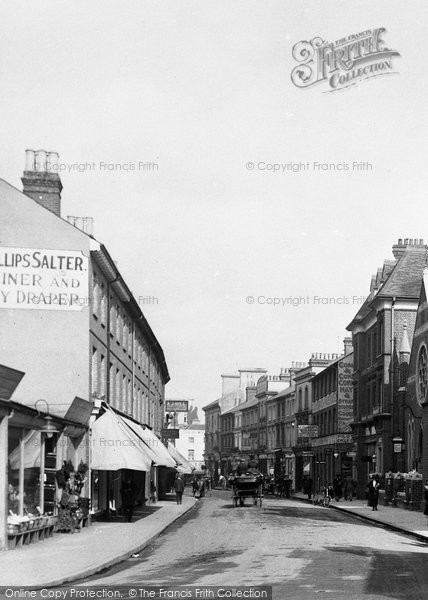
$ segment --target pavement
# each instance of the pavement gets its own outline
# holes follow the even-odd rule
[[[198,502],[194,497],[184,496],[181,506],[176,504],[175,497],[171,497],[147,506],[146,514],[142,513],[142,518],[131,523],[121,521],[96,522],[76,533],[56,533],[50,538],[34,544],[0,553],[0,587],[17,586],[29,586],[33,589],[56,587],[75,580],[90,576],[125,560],[131,555],[139,552],[147,546],[175,521],[191,510]]]
[[[366,501],[354,499],[350,502],[342,499],[338,501],[332,500],[329,507],[344,512],[352,514],[362,519],[398,532],[406,534],[428,543],[428,516],[419,511],[414,511],[396,507],[379,505],[377,511],[373,511],[371,507],[368,506]],[[312,503],[312,500],[308,500],[307,495],[298,492],[292,495],[293,498]]]

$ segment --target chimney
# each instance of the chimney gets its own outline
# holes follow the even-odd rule
[[[353,352],[353,350],[352,337],[347,337],[343,339],[344,349],[344,354],[345,356]]]
[[[61,216],[61,198],[62,184],[58,172],[58,153],[41,150],[36,151],[32,150],[26,150],[26,160],[24,173],[21,179],[23,184],[23,193],[30,197],[39,204],[52,212],[59,217]]]
[[[397,260],[401,258],[405,251],[408,246],[423,248],[425,248],[424,243],[424,239],[400,238],[397,243],[393,245],[392,251],[394,256]]]

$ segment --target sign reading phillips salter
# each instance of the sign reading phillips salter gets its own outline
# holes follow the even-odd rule
[[[72,311],[80,311],[83,307],[88,305],[88,259],[79,251],[45,250],[41,249],[0,247],[0,308],[13,309],[34,309]]]
[[[302,41],[295,44],[292,49],[292,56],[299,64],[291,71],[291,80],[297,87],[305,88],[322,83],[328,83],[330,89],[324,91],[332,92],[347,88],[364,80],[381,76],[395,74],[392,58],[401,56],[398,52],[386,47],[383,38],[386,28],[378,28],[372,30],[368,30],[342,38],[334,42],[328,42],[319,37],[315,37],[310,41]]]

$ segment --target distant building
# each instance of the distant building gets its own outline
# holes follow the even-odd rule
[[[337,474],[341,474],[343,482],[349,475],[357,479],[357,471],[356,454],[354,450],[351,425],[353,421],[353,391],[352,387],[353,369],[353,358],[352,347],[350,338],[345,338],[345,355],[332,362],[312,378],[312,423],[315,428],[315,432],[311,441],[314,465],[313,472],[314,485],[318,489],[332,482]]]

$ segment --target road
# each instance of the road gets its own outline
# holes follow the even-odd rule
[[[377,527],[332,509],[317,506],[291,499],[265,498],[262,508],[247,504],[243,507],[233,508],[229,492],[213,491],[212,496],[201,499],[196,509],[172,526],[138,557],[130,559],[105,573],[85,580],[92,585],[272,585],[274,600],[305,600],[319,597],[337,600],[407,599],[417,600],[428,598],[428,546],[409,537]]]

